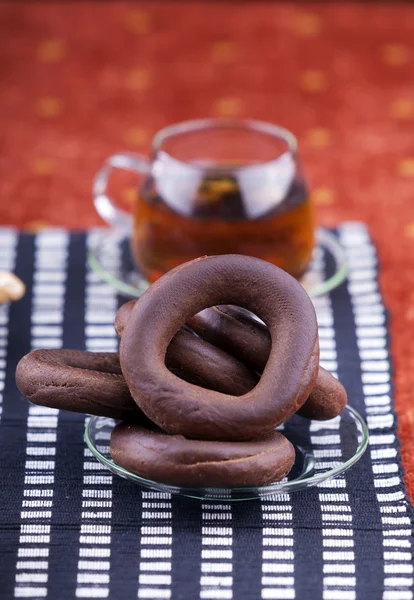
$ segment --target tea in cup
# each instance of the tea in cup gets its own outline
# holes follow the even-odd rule
[[[282,268],[298,279],[308,268],[312,256],[315,228],[313,213],[297,152],[297,141],[293,134],[283,128],[259,121],[239,120],[204,119],[181,123],[162,130],[154,136],[151,158],[125,153],[111,156],[96,176],[94,188],[94,200],[98,213],[111,225],[129,229],[132,254],[141,273],[151,282],[176,266],[199,256],[222,254],[240,254],[258,257]],[[132,216],[121,210],[107,194],[106,189],[109,176],[113,168],[132,170],[142,175]]]

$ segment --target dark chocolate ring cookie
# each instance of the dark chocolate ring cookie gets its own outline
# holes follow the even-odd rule
[[[313,387],[318,373],[319,345],[316,317],[312,302],[300,284],[284,271],[262,260],[238,255],[223,255],[194,260],[178,267],[164,275],[147,290],[135,305],[121,340],[120,361],[123,374],[134,399],[149,418],[167,432],[197,439],[234,440],[252,439],[271,431],[297,411],[304,403]],[[272,341],[272,347],[268,362],[258,383],[251,391],[240,397],[204,389],[183,381],[168,370],[165,364],[167,348],[179,328],[193,315],[209,305],[236,303],[255,313],[268,325]]]
[[[110,452],[113,459],[118,465],[147,479],[172,485],[187,487],[223,487],[227,488],[265,485],[281,480],[292,468],[295,458],[295,451],[293,446],[281,433],[274,431],[260,439],[248,442],[226,442],[190,440],[178,435],[169,435],[159,430],[155,431],[121,422],[114,429],[111,436]]]
[[[244,363],[252,369],[244,373],[240,372],[240,377],[234,377],[234,382],[244,387],[244,393],[253,388],[252,382],[253,372],[261,373],[266,365],[271,349],[271,340],[268,328],[246,311],[235,306],[223,305],[203,310],[189,319],[187,323],[201,338],[196,339],[195,345],[204,340],[222,350],[225,356],[232,356],[238,359],[237,366]],[[345,407],[347,400],[347,394],[342,384],[327,371],[319,365],[318,376],[309,397],[298,412],[301,416],[315,420],[328,420],[337,416]],[[182,358],[179,371],[175,369],[180,357],[175,356],[175,342],[179,333],[173,339],[167,351],[166,363],[168,368],[187,381],[198,383],[191,380],[191,361],[185,361],[186,345],[182,345]],[[136,300],[132,300],[121,306],[117,314],[115,324],[117,332],[121,336]],[[236,384],[232,389],[231,384],[233,378],[229,372],[229,390],[220,389],[214,383],[215,370],[211,363],[211,368],[206,369],[204,387],[237,395]],[[203,348],[197,346],[198,354],[203,362]],[[249,375],[244,381],[245,374]],[[223,363],[219,363],[220,370]]]
[[[330,372],[319,366],[318,376],[314,386],[307,400],[299,410],[298,414],[309,419],[322,421],[331,419],[339,415],[345,407],[347,403],[347,394],[344,387]]]
[[[250,391],[257,384],[259,377],[247,367],[230,355],[182,328],[176,334],[168,347],[165,360],[165,364],[170,371],[187,382],[218,392],[240,396]]]
[[[20,391],[33,403],[48,407],[109,417],[117,419],[126,419],[147,424],[148,420],[133,400],[122,374],[117,353],[97,353],[74,350],[36,350],[23,357],[18,364],[16,371],[16,382]]]
[[[202,311],[190,318],[187,323],[199,336],[220,348],[260,374],[265,367],[271,350],[272,342],[268,328],[245,311],[235,306],[216,306]],[[344,409],[347,401],[347,394],[342,384],[327,371],[320,366],[318,376],[308,398],[298,412],[301,416],[317,420],[326,420],[334,418]]]
[[[116,313],[114,325],[117,335],[121,338],[124,331],[126,327],[133,308],[138,300],[134,299],[122,304]]]
[[[255,373],[232,356],[190,332],[182,328],[177,333],[172,340],[167,350],[165,362],[169,370],[186,381],[202,387],[224,393],[240,396],[251,390],[256,384],[259,378]],[[115,328],[119,338],[125,329],[136,300],[132,300],[121,306],[117,313],[115,320]]]
[[[188,320],[187,325],[202,338],[235,357],[258,373],[262,373],[268,360],[272,344],[269,329],[262,323],[252,317],[246,311],[235,306],[221,305],[208,308],[194,315]]]

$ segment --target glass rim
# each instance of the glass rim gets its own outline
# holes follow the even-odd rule
[[[285,141],[288,147],[287,152],[295,158],[298,148],[298,142],[296,136],[289,130],[281,126],[264,121],[246,118],[246,119],[211,117],[184,121],[164,127],[155,134],[152,144],[152,148],[154,153],[161,151],[173,161],[187,167],[205,169],[205,168],[191,162],[179,159],[162,149],[163,142],[169,138],[178,135],[201,131],[219,129],[229,129],[249,131],[264,134]],[[286,152],[270,160],[259,161],[259,164],[263,166],[269,165],[280,159]],[[247,169],[253,165],[250,164],[235,167],[239,170]]]

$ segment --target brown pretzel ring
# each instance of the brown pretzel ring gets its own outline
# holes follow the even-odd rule
[[[112,430],[110,449],[113,460],[121,466],[147,479],[163,482],[167,484],[188,487],[236,487],[265,485],[281,480],[292,468],[295,458],[295,451],[293,446],[280,432],[274,431],[259,440],[244,442],[204,441],[192,440],[176,435],[169,435],[159,430],[155,431],[121,422]]]
[[[259,380],[258,376],[232,356],[189,332],[181,329],[174,337],[167,350],[165,364],[170,371],[187,382],[218,392],[240,396],[251,390]]]
[[[62,350],[36,350],[23,357],[19,363],[16,372],[16,381],[21,392],[33,403],[59,409],[143,423],[149,422],[147,418],[134,401],[122,374],[117,353],[96,353],[73,350]],[[181,330],[175,337],[167,354],[166,364],[170,370],[187,381],[226,393],[241,395],[253,388],[259,378],[236,359],[187,331]],[[190,368],[192,360],[194,368]]]
[[[224,356],[232,356],[238,359],[237,365],[244,363],[252,369],[244,382],[244,393],[253,388],[256,383],[252,381],[253,371],[261,373],[265,366],[271,350],[271,340],[268,328],[244,310],[234,306],[225,305],[205,309],[189,319],[187,323],[201,338],[193,338],[192,342],[197,351],[193,355],[200,359],[200,364],[191,360],[191,353],[183,341],[180,355],[175,355],[175,343],[178,333],[173,339],[167,350],[166,363],[169,369],[187,381],[191,381],[192,372],[206,363],[201,344],[203,339],[223,350]],[[347,394],[342,384],[327,371],[319,365],[318,376],[308,398],[298,412],[301,416],[315,420],[329,420],[341,413],[347,402]],[[217,391],[239,395],[236,386],[232,388],[231,383],[233,379],[231,372],[225,374],[229,385],[228,390],[220,389],[215,380],[217,371],[211,362],[205,370],[205,379],[198,384]],[[136,300],[132,300],[122,305],[116,316],[115,327],[119,336],[121,336]],[[227,362],[218,362],[219,373]],[[234,381],[242,385],[242,379],[234,376]]]
[[[187,323],[197,334],[236,358],[258,373],[262,373],[270,354],[272,343],[270,333],[266,326],[252,317],[249,313],[235,306],[216,306],[202,311],[190,318]],[[347,394],[341,383],[322,367],[319,366],[318,376],[308,398],[298,412],[302,416],[317,420],[328,420],[337,416],[344,408],[347,402]]]
[[[187,325],[201,337],[235,357],[258,373],[262,373],[268,360],[272,344],[269,329],[262,323],[253,318],[246,311],[235,306],[228,306],[222,305],[205,309],[189,319]]]
[[[347,394],[343,385],[327,370],[320,366],[318,376],[309,397],[302,407],[299,409],[298,414],[309,419],[322,421],[332,419],[340,414],[347,404]]]
[[[179,377],[190,383],[220,392],[239,396],[251,390],[257,384],[258,376],[232,356],[190,332],[181,328],[174,337],[168,347],[165,362],[167,368]],[[121,337],[129,319],[133,307],[137,301],[131,300],[120,307],[115,317],[115,329],[119,337]]]
[[[132,398],[122,374],[117,353],[97,353],[74,350],[58,350],[36,350],[29,353],[19,361],[16,371],[16,382],[20,391],[33,403],[54,408],[127,420],[148,424],[148,419],[138,407]]]
[[[318,370],[319,349],[316,316],[311,300],[298,282],[279,268],[259,259],[237,255],[223,255],[194,260],[178,267],[164,275],[147,290],[133,308],[126,328],[121,338],[120,359],[121,367],[132,396],[145,414],[165,431],[199,439],[232,440],[251,439],[265,434],[287,419],[302,406],[314,385]],[[272,347],[268,362],[258,383],[250,392],[238,397],[209,390],[184,382],[169,371],[165,364],[165,355],[170,342],[178,330],[192,315],[209,306],[236,303],[255,313],[268,325],[272,341]]]

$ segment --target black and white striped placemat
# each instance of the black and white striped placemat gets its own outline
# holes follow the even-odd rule
[[[98,233],[70,234],[64,230],[45,230],[35,237],[0,228],[0,269],[14,270],[27,284],[27,294],[20,302],[0,307],[0,597],[62,600],[78,598],[216,600],[296,599],[301,600],[407,600],[413,599],[412,510],[404,489],[392,397],[391,370],[388,351],[387,317],[377,283],[377,254],[363,223],[346,223],[336,232],[345,248],[351,268],[348,283],[315,302],[320,326],[321,363],[338,376],[348,390],[350,403],[366,417],[371,434],[370,448],[362,460],[342,477],[303,492],[240,503],[206,503],[143,490],[110,474],[97,463],[83,443],[84,417],[29,405],[15,388],[14,371],[19,358],[32,349],[61,347],[111,351],[118,348],[112,322],[121,299],[85,266],[86,249]],[[328,463],[340,454],[338,425],[335,420],[328,429],[312,425],[308,433],[319,446],[319,457]],[[105,257],[108,268],[116,266],[123,259],[121,250]],[[316,255],[313,268],[321,277],[326,266],[324,257]]]

